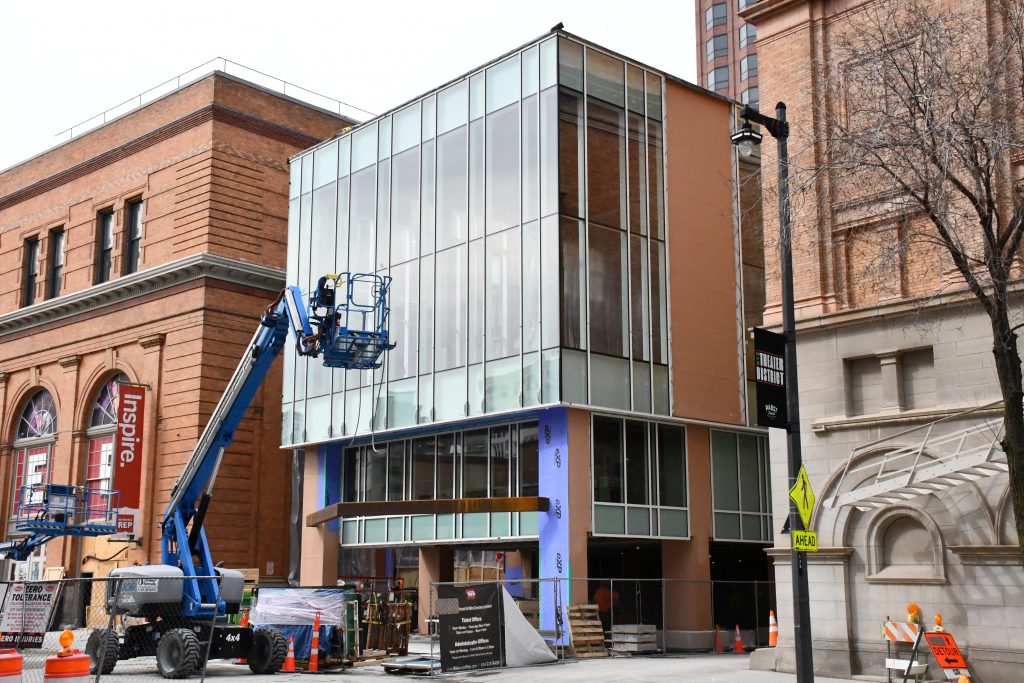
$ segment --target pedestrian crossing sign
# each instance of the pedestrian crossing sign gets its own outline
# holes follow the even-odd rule
[[[789,496],[793,501],[797,508],[805,530],[809,530],[811,518],[815,502],[815,498],[805,466],[802,463],[795,483],[789,492]]]

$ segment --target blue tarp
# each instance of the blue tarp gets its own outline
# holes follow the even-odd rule
[[[286,641],[289,637],[294,638],[295,659],[300,660],[308,660],[310,656],[313,627],[309,626],[277,625],[267,625],[279,630],[284,634]],[[330,643],[336,627],[332,626],[321,625],[319,640],[319,651],[321,659],[329,653]]]

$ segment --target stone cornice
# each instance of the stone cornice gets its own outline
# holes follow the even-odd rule
[[[806,4],[809,0],[762,0],[736,14],[749,23],[757,24],[760,21],[785,11],[797,5]]]
[[[165,339],[165,335],[160,333],[149,335],[143,337],[138,340],[139,345],[144,349],[157,348],[162,346]]]
[[[201,278],[207,278],[270,291],[278,291],[284,287],[285,277],[283,271],[237,260],[214,254],[201,253],[160,265],[70,294],[29,306],[0,316],[0,336],[59,321],[72,316],[97,310],[110,305]]]
[[[1018,545],[977,545],[973,546],[949,546],[949,550],[960,558],[961,562],[966,565],[990,565],[1021,566],[1020,549]]]

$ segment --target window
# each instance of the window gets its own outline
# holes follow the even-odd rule
[[[712,430],[711,439],[714,536],[715,540],[734,540],[768,542],[772,541],[771,512],[771,493],[768,466],[768,450],[767,439],[756,435]]]
[[[727,89],[729,85],[729,71],[728,67],[717,67],[707,73],[707,88],[710,90],[716,90]]]
[[[738,10],[741,11],[751,6],[757,2],[757,0],[737,0],[738,6]]]
[[[49,392],[43,390],[36,393],[26,404],[18,423],[14,444],[15,451],[14,466],[14,483],[12,501],[12,512],[16,514],[22,497],[22,486],[29,487],[46,484],[49,480],[49,459],[56,431],[56,412],[54,402]],[[26,489],[23,502],[29,506],[43,503],[43,491]],[[21,512],[31,512],[30,508]]]
[[[125,226],[124,256],[122,274],[128,274],[136,272],[139,268],[141,259],[142,220],[143,210],[143,203],[140,198],[126,203],[125,208],[126,221]]]
[[[741,80],[747,80],[750,78],[756,77],[758,72],[757,65],[757,53],[745,56],[741,59],[740,66],[740,72]]]
[[[707,9],[705,14],[706,30],[711,30],[713,27],[726,25],[727,21],[727,3],[716,3]]]
[[[50,231],[49,236],[49,265],[47,279],[47,298],[54,298],[59,296],[62,287],[64,260],[65,232],[63,228],[57,228]]]
[[[111,276],[112,259],[114,240],[114,228],[115,214],[111,208],[97,213],[97,235],[96,244],[97,252],[94,284],[98,284],[109,280]]]
[[[38,274],[39,246],[39,242],[37,237],[33,237],[25,240],[24,247],[23,281],[22,288],[22,306],[29,306],[35,303],[37,278]]]
[[[738,29],[739,37],[739,46],[741,49],[754,44],[756,41],[756,27],[752,24],[744,24]]]
[[[741,94],[741,102],[749,106],[754,109],[759,109],[759,88],[755,86],[744,90]]]
[[[601,535],[649,537],[685,537],[689,535],[686,470],[685,433],[682,427],[643,421],[594,416],[592,425],[593,480],[594,484],[593,508],[594,534]]]
[[[706,59],[710,64],[714,59],[728,56],[728,35],[716,35],[709,39],[706,44]]]
[[[99,390],[94,401],[87,430],[88,440],[87,452],[88,456],[85,483],[90,490],[88,501],[90,519],[101,519],[105,517],[107,507],[108,495],[100,492],[111,489],[114,437],[117,421],[118,384],[128,382],[128,377],[121,372],[107,380]]]

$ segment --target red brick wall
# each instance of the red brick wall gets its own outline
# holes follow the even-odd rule
[[[117,211],[113,280],[121,273],[125,201],[141,196],[145,202],[141,272],[186,256],[207,253],[282,270],[287,232],[288,157],[350,124],[344,120],[219,75],[208,77],[71,142],[0,174],[0,317],[20,307],[24,239],[36,234],[41,240],[37,303],[46,291],[47,230],[59,225],[66,229],[64,296],[91,288],[95,275],[97,210],[111,207]],[[79,483],[83,481],[89,413],[99,387],[117,370],[150,388],[144,458],[142,546],[105,563],[79,561],[84,556],[111,556],[125,546],[97,540],[51,542],[47,547],[47,565],[103,574],[118,563],[159,560],[159,523],[174,483],[254,331],[260,313],[277,293],[269,289],[202,278],[100,308],[35,327],[0,335],[0,520],[5,528],[13,491],[12,456],[16,422],[27,398],[40,388],[48,389],[57,403],[58,417],[50,481]],[[216,560],[231,566],[252,567],[281,576],[287,571],[290,456],[280,450],[280,363],[253,401],[221,469],[206,526]]]

